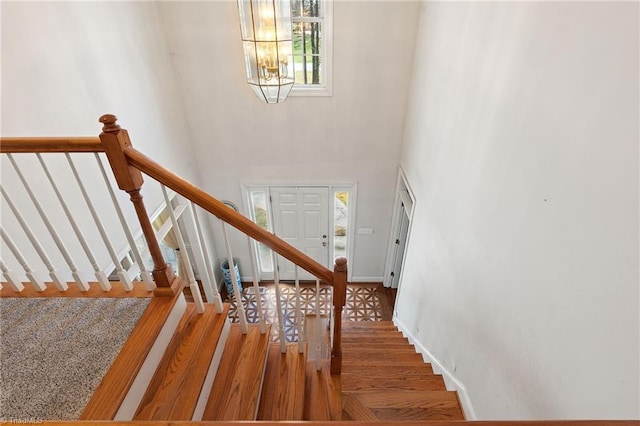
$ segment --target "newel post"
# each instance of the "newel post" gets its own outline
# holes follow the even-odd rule
[[[121,128],[116,122],[117,118],[113,115],[107,114],[100,117],[99,121],[104,124],[102,132],[99,136],[112,169],[117,183],[120,189],[128,193],[133,204],[145,238],[154,264],[153,276],[157,287],[154,293],[158,296],[171,296],[179,292],[180,282],[176,277],[170,264],[166,263],[164,259],[152,225],[145,207],[140,190],[143,184],[142,172],[129,164],[124,152],[132,146],[127,130]]]
[[[343,308],[346,302],[347,272],[347,258],[340,257],[335,260],[333,279],[333,295],[334,317],[334,322],[333,345],[331,355],[331,374],[341,374],[342,357],[341,340],[342,316]]]

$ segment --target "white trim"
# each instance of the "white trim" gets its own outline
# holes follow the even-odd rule
[[[191,421],[201,421],[211,392],[213,383],[215,379],[227,341],[232,323],[225,319],[222,332],[219,339],[206,377],[198,400]]]
[[[409,212],[409,227],[407,233],[406,247],[408,247],[411,234],[411,229],[413,225],[412,217],[415,211],[415,206],[417,201],[401,166],[400,165],[398,172],[395,194],[393,205],[393,213],[387,247],[387,251],[383,281],[384,287],[391,287],[391,278],[390,274],[394,267],[395,260],[394,256],[395,252],[395,241],[400,223],[400,215],[396,207],[402,201],[403,195],[408,195],[411,200],[411,208]],[[401,274],[398,281],[398,292],[400,290],[403,274],[401,270]],[[406,194],[402,193],[406,190]]]
[[[127,421],[132,420],[144,395],[167,348],[180,321],[186,310],[187,304],[183,294],[180,294],[171,312],[152,347],[114,418],[113,421]]]
[[[442,374],[447,390],[455,390],[458,394],[461,406],[466,420],[478,420],[476,413],[474,409],[466,387],[461,380],[456,377],[419,341],[397,317],[394,317],[393,322],[397,327],[416,349],[420,353],[422,354],[424,359],[432,364],[432,368],[436,374]]]
[[[243,210],[242,212],[247,218],[252,218],[250,196],[252,190],[264,190],[269,196],[269,189],[272,187],[327,187],[330,195],[329,217],[330,223],[329,230],[330,237],[329,243],[333,248],[333,226],[335,222],[335,206],[333,200],[333,194],[337,191],[349,192],[348,221],[347,248],[346,256],[349,262],[347,273],[347,280],[352,281],[353,279],[351,262],[354,257],[355,247],[357,200],[358,188],[358,184],[354,182],[315,182],[309,183],[273,181],[267,181],[259,183],[241,183],[242,205]],[[269,232],[273,232],[273,220],[271,208],[271,204],[267,201],[267,216],[270,228]],[[273,272],[262,274],[258,264],[256,264],[256,270],[258,270],[260,280],[270,280]],[[333,265],[330,258],[333,253],[331,249],[327,267],[333,271]],[[256,255],[256,262],[258,262],[259,253],[254,240],[252,242]],[[375,279],[379,281],[383,281],[379,278]],[[252,278],[247,281],[252,282]]]
[[[347,281],[351,282],[349,283],[368,282],[381,282],[383,281],[383,277],[364,277],[358,276],[360,277],[353,277]]]
[[[322,25],[324,30],[322,31],[323,37],[321,43],[322,48],[320,56],[322,61],[324,80],[324,85],[298,85],[294,84],[288,96],[291,97],[301,97],[332,96],[333,64],[333,0],[322,0],[322,4],[324,8]]]

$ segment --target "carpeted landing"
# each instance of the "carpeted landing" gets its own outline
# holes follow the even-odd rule
[[[149,303],[148,298],[3,298],[0,302],[0,420],[19,419],[76,420],[79,416]]]

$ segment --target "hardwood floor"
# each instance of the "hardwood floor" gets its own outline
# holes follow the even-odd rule
[[[153,297],[153,291],[148,291],[144,282],[133,281],[133,290],[128,291],[124,289],[121,283],[117,281],[111,281],[112,289],[109,291],[103,291],[98,282],[89,282],[89,290],[85,291],[81,291],[74,282],[68,283],[69,287],[66,291],[59,291],[53,282],[44,282],[47,288],[43,291],[38,291],[29,283],[24,283],[24,290],[20,292],[13,291],[6,283],[0,291],[0,297],[4,298],[9,297],[24,298],[37,297],[35,298],[50,297],[60,297],[115,298],[149,298]]]
[[[342,391],[342,420],[368,421],[445,420],[465,420],[456,393],[447,391],[442,376],[434,374],[432,369],[406,340],[390,321],[375,322],[345,323],[343,330],[343,365],[341,377]],[[373,338],[377,339],[374,344],[368,341]]]
[[[231,326],[230,332],[220,364],[219,371],[225,373],[216,375],[203,416],[202,421],[252,421],[256,419],[267,355],[268,343],[268,334],[261,334],[258,325],[249,325],[248,334],[242,334],[239,324]]]

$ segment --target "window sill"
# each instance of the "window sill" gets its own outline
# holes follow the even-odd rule
[[[332,91],[330,87],[323,86],[315,87],[296,86],[294,85],[289,94],[290,97],[312,97],[319,96],[319,97],[326,96],[324,97],[332,96]]]

